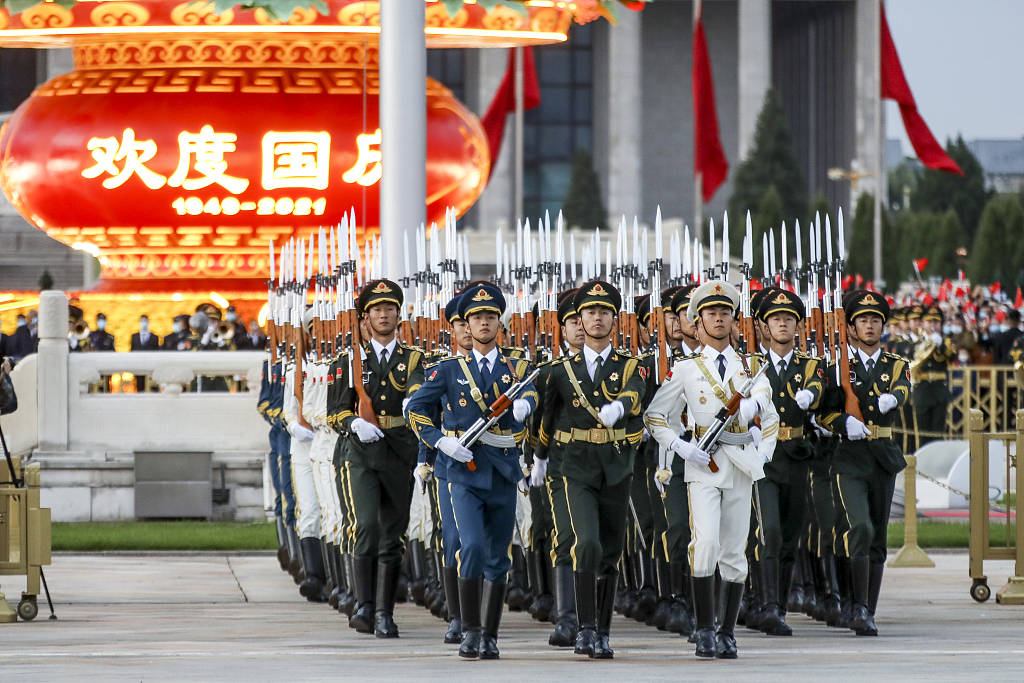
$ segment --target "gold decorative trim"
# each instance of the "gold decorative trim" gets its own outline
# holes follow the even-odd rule
[[[380,27],[380,6],[378,2],[358,2],[341,8],[336,15],[339,23],[344,26],[369,26]]]
[[[149,39],[137,38],[114,42],[108,40],[91,38],[77,41],[73,49],[74,63],[78,69],[145,67],[237,66],[242,67],[335,67],[376,70],[379,63],[378,46],[360,41],[341,41],[310,37],[295,38],[284,36],[265,39],[195,38],[180,38],[167,36]]]
[[[442,5],[436,5],[426,8],[425,26],[430,27],[457,28],[463,27],[467,25],[469,20],[469,14],[465,8],[462,8],[454,17],[450,17],[446,8]]]
[[[71,26],[74,21],[74,17],[71,11],[59,5],[51,3],[43,3],[30,8],[22,12],[18,16],[25,27],[32,29],[46,29],[65,28]]]
[[[193,2],[187,2],[177,5],[171,10],[170,17],[171,21],[174,25],[187,26],[224,26],[232,24],[235,17],[234,10],[227,10],[219,15],[215,13],[214,3],[200,0]]]
[[[90,18],[93,24],[100,26],[139,26],[147,24],[150,18],[150,11],[143,6],[130,2],[104,2],[99,4],[91,11]]]

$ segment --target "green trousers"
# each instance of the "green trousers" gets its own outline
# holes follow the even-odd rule
[[[631,475],[616,484],[594,487],[571,479],[565,478],[565,491],[575,541],[570,551],[575,571],[608,574],[617,572],[619,560],[624,546],[628,515],[628,499],[631,488]]]
[[[869,554],[871,563],[884,563],[887,555],[887,528],[895,484],[895,475],[876,468],[867,476],[836,474],[835,479],[843,515],[846,523],[842,539],[846,555],[851,558]]]
[[[346,464],[345,472],[347,493],[354,523],[354,530],[352,534],[353,554],[376,557],[381,564],[392,564],[400,562],[404,551],[406,531],[409,523],[413,478],[410,470],[403,467],[394,467],[386,469],[372,469],[350,459]]]
[[[551,553],[554,566],[562,566],[571,567],[573,563],[571,553],[575,538],[565,493],[565,480],[561,477],[547,476],[546,481],[549,506],[552,520],[552,544]]]

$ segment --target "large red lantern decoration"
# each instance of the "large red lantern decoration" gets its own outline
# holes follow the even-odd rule
[[[381,133],[378,127],[377,3],[347,0],[328,2],[329,14],[297,9],[286,22],[273,21],[264,10],[231,10],[216,16],[211,2],[78,2],[71,10],[47,2],[13,17],[0,9],[0,40],[7,44],[72,44],[76,70],[40,86],[6,123],[0,135],[0,187],[23,216],[52,237],[100,258],[105,289],[123,291],[209,287],[208,278],[219,278],[218,287],[236,290],[261,288],[268,271],[267,245],[335,223],[352,207],[362,231],[377,231]],[[471,206],[486,185],[489,161],[486,138],[476,117],[439,83],[427,79],[427,220],[442,220],[446,208],[454,205],[460,215]],[[571,18],[567,9],[531,7],[528,17],[499,6],[490,12],[469,4],[452,18],[436,3],[427,7],[427,42],[434,45],[513,44],[563,41]]]

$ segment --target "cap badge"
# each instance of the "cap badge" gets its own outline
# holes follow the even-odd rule
[[[879,305],[878,301],[872,294],[868,293],[860,300],[859,304],[861,305],[868,306]]]
[[[391,289],[387,283],[381,280],[371,291],[371,293],[378,294],[386,293],[390,293]]]
[[[598,296],[607,296],[608,293],[603,287],[600,283],[596,283],[587,293],[587,295]]]
[[[480,288],[476,294],[472,297],[471,301],[486,301],[493,300],[493,297],[488,293],[486,289]]]

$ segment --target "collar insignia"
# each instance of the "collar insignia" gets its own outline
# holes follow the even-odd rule
[[[371,291],[371,293],[378,294],[391,293],[391,289],[386,282],[380,281]]]
[[[484,288],[480,288],[471,300],[474,301],[486,301],[493,300],[493,298]]]
[[[616,372],[614,372],[610,375],[609,375],[608,379],[613,382],[618,380],[620,375]]]
[[[511,379],[510,375],[506,373],[501,376],[501,380],[502,382],[507,384],[511,383]]]
[[[603,287],[600,283],[596,283],[587,293],[587,295],[598,296],[607,296],[608,293]]]
[[[882,373],[884,374],[880,375],[880,379],[884,382],[888,382],[891,376],[887,373]]]
[[[406,368],[405,363],[401,363],[395,367],[400,372],[404,371]]]

